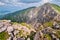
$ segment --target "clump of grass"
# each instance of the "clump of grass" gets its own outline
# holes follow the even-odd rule
[[[49,21],[51,22],[45,22],[43,25],[46,27],[52,27],[53,26],[53,22]]]
[[[51,40],[51,38],[49,34],[46,34],[44,35],[46,39],[47,37],[47,40]]]
[[[7,39],[9,36],[7,32],[1,32],[0,35],[0,40],[7,40]]]
[[[22,31],[24,30],[20,30],[18,34],[15,36],[19,37],[17,36],[22,37],[27,37],[28,34],[29,36],[29,33],[27,32]]]
[[[31,27],[32,26],[26,23],[21,23],[21,25],[25,26],[30,29]]]

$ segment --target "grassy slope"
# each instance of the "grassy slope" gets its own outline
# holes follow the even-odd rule
[[[59,6],[55,4],[51,4],[51,5],[54,9],[60,13],[60,6]]]

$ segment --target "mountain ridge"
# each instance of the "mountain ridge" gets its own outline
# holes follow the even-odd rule
[[[8,19],[8,20],[16,21],[16,22],[25,22],[25,21],[28,22],[29,20],[31,20],[31,17],[32,17],[32,19],[38,15],[38,12],[41,10],[43,11],[46,8],[46,10],[45,10],[46,11],[46,10],[52,9],[52,12],[53,10],[55,11],[54,9],[52,9],[53,6],[52,6],[54,4],[47,3],[39,7],[36,7],[36,8],[29,8],[24,10],[22,10],[22,12],[21,11],[19,11],[6,15],[2,19]],[[39,14],[41,15],[40,13]],[[47,9],[47,8],[49,8]],[[20,19],[20,18],[22,18]],[[46,7],[45,6],[46,6]],[[45,8],[44,8],[45,7]],[[10,17],[10,18],[9,18]],[[20,21],[21,20],[21,21]]]

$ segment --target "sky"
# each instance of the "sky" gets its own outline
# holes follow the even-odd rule
[[[4,13],[2,14],[11,12],[24,9],[30,7],[36,6],[36,7],[40,6],[45,3],[49,2],[50,3],[54,3],[58,5],[60,5],[60,0],[0,0],[0,16],[2,13]]]

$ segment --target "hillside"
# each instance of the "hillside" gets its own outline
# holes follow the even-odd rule
[[[11,20],[14,22],[23,22],[27,20],[27,18],[26,18],[29,11],[33,9],[34,8],[36,7],[32,7],[30,8],[26,8],[28,9],[21,10],[11,13],[8,14],[3,16],[4,17],[0,19],[4,19]]]

